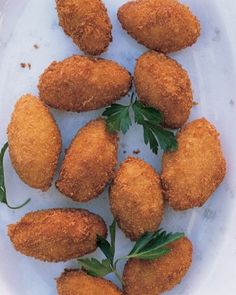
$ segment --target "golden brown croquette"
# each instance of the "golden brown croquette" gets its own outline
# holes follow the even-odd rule
[[[84,272],[76,270],[66,270],[57,280],[57,285],[58,295],[122,295],[122,292],[111,282],[102,278],[94,277],[88,275]]]
[[[49,106],[63,110],[79,112],[93,110],[107,106],[127,94],[131,86],[132,78],[127,70],[115,62],[108,60],[91,58],[77,55],[68,58],[61,62],[53,62],[45,71],[41,76],[38,87],[39,87],[40,98]]]
[[[95,55],[99,55],[105,51],[109,45],[112,40],[112,26],[105,6],[101,0],[56,0],[58,16],[59,16],[59,24],[63,29],[66,34],[72,38],[74,43],[83,51],[88,54]]]
[[[176,0],[139,0],[128,2],[122,6],[120,8],[118,12],[118,18],[123,28],[135,39],[140,43],[151,49],[166,53],[174,52],[192,45],[195,43],[200,34],[200,23],[187,6],[182,4]]]
[[[188,119],[193,102],[191,84],[188,74],[176,61],[162,54],[153,51],[149,51],[143,55],[137,60],[134,77],[137,94],[140,100],[145,104],[153,107],[163,113],[165,125],[171,128],[180,128]]]
[[[112,212],[120,227],[131,240],[136,240],[147,231],[156,231],[158,228],[162,219],[163,213],[163,198],[159,175],[156,172],[152,167],[141,159],[129,157],[127,160],[122,163],[116,174],[116,176],[110,190],[110,203]]]
[[[192,244],[190,240],[186,238],[183,238],[168,245],[171,250],[169,253],[155,260],[147,260],[131,259],[126,263],[123,275],[124,285],[124,291],[125,295],[138,295],[142,294],[149,295],[158,295],[171,289],[181,282],[181,281],[186,274],[190,267],[192,262]]]
[[[60,132],[54,119],[47,108],[41,101],[32,95],[28,94],[21,97],[17,102],[8,127],[8,138],[10,157],[14,167],[21,180],[30,186],[45,191],[50,187],[56,168],[61,148],[61,139]]]
[[[103,220],[100,216],[93,214],[86,210],[78,209],[51,209],[34,212],[31,212],[25,215],[18,223],[9,225],[8,228],[8,234],[12,243],[16,250],[27,256],[30,256],[43,261],[54,262],[65,261],[71,259],[80,257],[91,252],[95,251],[97,247],[96,243],[97,235],[100,235],[106,238],[107,231],[106,226]]]
[[[84,202],[91,200],[100,194],[104,189],[107,183],[112,180],[117,162],[117,149],[118,139],[116,134],[112,134],[107,131],[105,120],[99,119],[90,122],[81,129],[76,135],[66,153],[62,166],[59,178],[56,185],[60,192],[69,197],[75,201]]]
[[[178,150],[174,152],[166,152],[163,157],[162,164],[162,172],[161,177],[166,199],[169,201],[170,206],[177,210],[183,210],[195,207],[200,207],[205,203],[223,180],[226,173],[226,163],[223,155],[219,138],[219,134],[213,125],[203,118],[194,121],[186,125],[179,133],[177,137],[178,146]]]

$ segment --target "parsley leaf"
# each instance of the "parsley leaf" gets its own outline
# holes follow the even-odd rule
[[[111,240],[110,244],[105,238],[98,236],[97,240],[97,244],[107,258],[101,261],[94,258],[88,259],[78,259],[78,261],[82,267],[89,275],[101,277],[105,276],[111,273],[115,274],[118,279],[121,283],[123,285],[122,279],[117,270],[117,264],[120,260],[127,259],[136,259],[151,260],[156,259],[170,252],[172,250],[168,246],[168,244],[177,240],[183,237],[185,235],[182,233],[167,233],[161,229],[155,232],[146,232],[135,244],[133,248],[127,256],[123,256],[119,258],[114,262],[115,248],[116,226],[116,221],[114,220],[112,224],[109,228]]]
[[[106,121],[107,123],[108,130],[111,132],[122,131],[124,135],[128,130],[132,123],[130,118],[129,111],[129,106],[122,105],[116,104],[112,104],[110,107],[106,108],[107,109],[103,112],[102,116],[107,117]]]
[[[111,246],[109,242],[103,237],[101,236],[97,236],[97,245],[101,250],[110,262],[113,262],[113,258],[114,258],[113,254],[111,250]]]
[[[115,250],[115,246],[116,228],[116,221],[114,220],[112,224],[109,228],[111,240],[111,244],[103,237],[98,235],[97,238],[97,245],[110,262],[111,266],[113,266],[114,260]]]
[[[159,144],[163,151],[175,151],[177,148],[177,141],[175,136],[174,133],[166,129],[165,129],[160,125],[154,125],[154,124],[150,122],[145,120],[142,125],[143,125],[144,133],[144,139],[145,143],[150,145],[150,149],[157,155]]]
[[[88,259],[90,258],[85,258],[87,259],[78,259],[79,262],[83,269],[85,269],[88,274],[92,276],[103,277],[113,272],[113,269],[111,268],[109,259],[105,259],[101,261],[101,262],[94,258]]]
[[[163,114],[159,111],[151,107],[148,107],[136,99],[134,102],[134,92],[131,96],[131,101],[129,105],[125,106],[126,105],[113,104],[104,111],[103,116],[106,117],[106,121],[109,132],[116,132],[121,131],[125,134],[129,128],[132,124],[130,116],[130,109],[132,108],[134,115],[134,119],[135,123],[143,126],[144,143],[149,146],[153,153],[157,154],[160,146],[162,150],[167,151],[175,151],[177,148],[177,142],[175,134],[171,130],[166,129],[162,126],[164,121]]]
[[[4,156],[8,147],[8,143],[5,143],[1,150],[0,155],[0,202],[5,204],[8,208],[13,209],[19,209],[26,205],[30,200],[31,199],[26,200],[22,205],[15,207],[13,207],[9,205],[7,199],[5,183],[4,174],[4,163],[3,165]]]
[[[94,258],[88,259],[78,259],[79,262],[83,268],[84,269],[85,269],[87,273],[93,276],[103,277],[111,273],[114,273],[122,285],[123,281],[116,268],[116,265],[114,265],[115,245],[116,229],[116,221],[114,220],[112,224],[109,228],[111,240],[111,245],[104,237],[98,236],[97,237],[97,245],[101,250],[103,253],[107,258],[107,259],[100,261]]]
[[[111,246],[110,250],[111,248],[112,260],[112,264],[113,264],[115,253],[115,247],[116,231],[116,221],[115,218],[112,224],[111,224],[109,228],[111,240]]]
[[[156,125],[162,124],[164,119],[162,113],[151,107],[147,107],[143,105],[140,101],[136,100],[133,104],[132,107],[134,112],[135,118],[135,122],[142,125],[145,120],[147,120],[152,123]]]
[[[132,258],[139,259],[152,260],[164,255],[170,252],[170,250],[167,245],[172,242],[177,240],[183,237],[185,235],[182,233],[167,233],[161,229],[156,232],[152,233],[145,233],[136,243],[131,251],[126,258]]]

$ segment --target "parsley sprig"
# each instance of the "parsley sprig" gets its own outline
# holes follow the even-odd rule
[[[132,249],[128,255],[120,257],[114,261],[115,253],[116,224],[115,220],[109,228],[111,240],[110,244],[104,237],[98,236],[97,239],[97,245],[105,255],[106,259],[100,261],[94,258],[79,259],[78,261],[84,270],[90,275],[94,276],[103,277],[111,273],[114,273],[121,283],[123,285],[122,279],[117,270],[117,264],[120,260],[129,259],[136,259],[151,260],[156,259],[170,252],[171,250],[168,246],[168,244],[177,240],[183,237],[185,235],[182,233],[167,233],[161,229],[155,232],[147,232],[137,241]]]
[[[116,132],[120,131],[124,134],[127,132],[132,124],[131,115],[132,110],[134,114],[134,119],[135,123],[143,126],[144,137],[144,141],[147,146],[149,144],[151,150],[156,154],[158,153],[159,145],[163,151],[175,151],[177,148],[177,143],[175,135],[173,132],[163,127],[164,118],[161,112],[151,107],[146,106],[136,99],[134,99],[134,92],[131,96],[131,101],[129,105],[113,104],[105,109],[102,115],[106,118],[107,127],[110,132]]]
[[[110,244],[104,237],[98,235],[97,238],[97,245],[101,250],[105,256],[107,258],[100,262],[100,261],[94,258],[89,259],[89,258],[82,259],[78,259],[79,262],[83,269],[85,269],[88,274],[94,276],[103,277],[111,273],[114,273],[120,282],[123,284],[122,279],[119,274],[116,268],[116,263],[114,263],[115,251],[116,228],[116,227],[116,223],[115,219],[109,229],[111,240]]]
[[[13,209],[19,209],[26,205],[28,202],[29,204],[30,199],[26,200],[22,205],[16,207],[10,206],[7,200],[6,187],[5,188],[4,170],[4,163],[3,165],[4,156],[8,147],[8,143],[5,143],[1,150],[0,157],[0,202],[5,204],[8,208]]]

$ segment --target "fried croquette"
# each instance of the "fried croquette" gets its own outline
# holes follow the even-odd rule
[[[226,173],[226,165],[219,138],[219,134],[213,125],[209,123],[206,119],[202,118],[194,121],[186,125],[179,133],[177,137],[178,146],[178,150],[174,152],[166,152],[163,157],[162,164],[162,170],[161,179],[166,199],[169,201],[170,206],[177,210],[185,210],[190,208],[202,206],[209,198],[223,180]]]
[[[131,1],[121,6],[118,12],[118,18],[122,26],[134,39],[148,48],[159,51],[164,53],[168,53],[177,51],[192,45],[196,42],[200,34],[200,23],[187,6],[182,4],[176,0],[138,0],[136,1]]]
[[[124,287],[124,293],[127,295],[138,295],[142,294],[149,295],[158,295],[171,289],[181,282],[181,281],[186,274],[190,267],[192,262],[192,254],[193,250],[191,241],[184,237],[168,245],[171,250],[169,253],[157,259],[153,260],[147,260],[131,259],[126,263],[123,275]]]
[[[54,262],[64,261],[83,256],[96,250],[97,246],[96,243],[97,235],[106,236],[107,232],[106,226],[103,220],[100,216],[93,214],[86,210],[78,209],[50,209],[35,212],[31,212],[27,214],[17,223],[8,226],[8,235],[16,250],[27,256],[30,256],[43,261]]]
[[[58,295],[122,295],[122,292],[111,282],[102,278],[94,277],[88,275],[84,272],[75,270],[66,270],[57,280],[57,285]]]
[[[188,74],[176,61],[162,54],[153,51],[149,51],[141,56],[137,61],[135,69],[134,79],[138,97],[145,105],[151,106],[163,112],[165,125],[171,128],[180,128],[188,119],[193,102],[191,84]]]
[[[112,212],[120,227],[131,240],[136,240],[147,231],[157,231],[163,215],[163,198],[159,175],[156,172],[152,167],[141,159],[129,157],[126,161],[122,163],[116,174],[116,176],[110,190],[110,203]]]
[[[93,110],[104,107],[119,99],[121,97],[127,94],[131,86],[132,78],[127,70],[115,62],[108,60],[91,58],[77,55],[68,58],[61,62],[53,62],[40,77],[39,88],[40,98],[49,106],[63,110],[79,112]]]
[[[21,180],[30,186],[45,191],[50,187],[56,168],[61,148],[61,138],[59,130],[54,119],[47,108],[41,101],[32,95],[28,94],[21,97],[17,102],[8,127],[8,138],[10,157],[14,167]]]
[[[57,8],[59,19],[59,24],[63,29],[66,34],[72,38],[74,43],[83,51],[88,54],[93,55],[99,55],[105,51],[109,45],[112,40],[112,26],[105,6],[101,0],[56,0]]]
[[[100,194],[104,189],[107,183],[113,178],[117,160],[118,139],[116,134],[112,134],[107,131],[105,120],[99,119],[90,122],[81,129],[78,132],[67,151],[62,166],[59,178],[59,180],[55,183],[60,192],[69,197],[75,201],[84,202],[91,200]]]

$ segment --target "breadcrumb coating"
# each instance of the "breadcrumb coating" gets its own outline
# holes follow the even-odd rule
[[[226,165],[219,138],[219,134],[213,125],[203,118],[194,121],[186,125],[179,133],[177,137],[178,145],[178,150],[174,152],[168,152],[164,154],[162,162],[162,171],[161,178],[164,192],[166,198],[169,202],[170,206],[177,210],[184,210],[195,207],[201,207],[209,198],[223,180],[226,173]]]
[[[187,238],[183,238],[168,245],[171,250],[169,253],[155,260],[147,260],[131,259],[126,263],[123,275],[124,285],[124,291],[125,295],[138,295],[142,294],[149,295],[158,295],[171,289],[181,282],[183,278],[186,274],[190,267],[192,262],[192,254],[193,250],[191,241]]]
[[[67,151],[61,169],[59,180],[55,183],[60,192],[69,197],[75,201],[84,202],[88,201],[98,196],[104,189],[107,184],[112,180],[117,162],[118,139],[116,134],[112,134],[107,131],[105,121],[101,119],[91,121],[81,129],[78,132]]]
[[[115,62],[110,60],[90,58],[83,56],[75,55],[60,62],[53,62],[44,72],[41,76],[38,85],[40,97],[45,103],[52,107],[63,110],[79,112],[98,109],[109,105],[127,94],[131,86],[132,78],[127,70]]]
[[[8,128],[8,138],[10,158],[15,169],[21,180],[30,186],[45,191],[50,187],[56,168],[61,149],[61,137],[60,132],[54,119],[47,108],[41,101],[32,95],[28,94],[21,97],[16,104]]]
[[[200,34],[200,24],[198,20],[191,12],[188,6],[182,4],[176,0],[138,0],[128,2],[122,6],[120,8],[118,12],[118,18],[123,28],[135,39],[140,43],[146,46],[147,48],[159,51],[164,53],[168,53],[177,51],[192,45],[196,42]]]
[[[58,295],[122,295],[122,292],[111,282],[102,278],[94,277],[88,275],[84,272],[76,270],[66,270],[57,280],[57,285]]]
[[[12,243],[16,250],[27,256],[30,256],[43,261],[54,262],[64,261],[83,256],[96,250],[97,246],[96,244],[97,234],[106,237],[107,229],[103,219],[99,216],[82,209],[50,209],[27,213],[18,223],[9,225],[8,228],[8,234]]]
[[[165,125],[171,128],[179,128],[188,120],[193,103],[191,84],[187,71],[184,70],[181,65],[174,60],[162,54],[153,51],[149,51],[141,56],[137,61],[135,69],[134,80],[137,93],[140,100],[145,104],[153,107],[163,113]]]
[[[112,40],[112,26],[105,6],[101,0],[56,0],[58,16],[59,16],[59,24],[63,29],[66,34],[72,38],[74,43],[83,51],[88,54],[95,55],[99,55],[105,51],[109,45]]]

